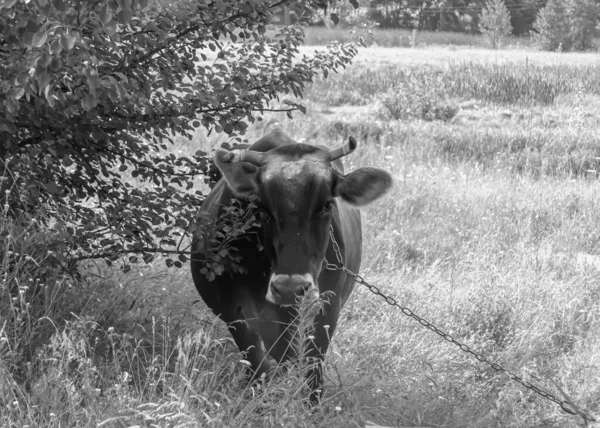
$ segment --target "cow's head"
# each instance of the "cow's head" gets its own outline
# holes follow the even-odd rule
[[[256,194],[261,213],[264,245],[272,262],[272,270],[266,300],[279,305],[286,306],[295,304],[297,296],[311,294],[318,297],[319,292],[317,280],[321,270],[329,239],[329,230],[333,215],[337,215],[336,197],[356,206],[368,204],[386,192],[391,187],[391,176],[385,171],[374,168],[360,168],[345,175],[331,167],[331,162],[354,151],[357,142],[352,137],[347,144],[334,150],[303,144],[282,145],[265,152],[249,150],[216,150],[214,160],[236,197],[246,198]]]

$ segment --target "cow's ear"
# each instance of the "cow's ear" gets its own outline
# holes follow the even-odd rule
[[[334,192],[334,196],[339,196],[349,203],[358,206],[366,205],[381,196],[391,188],[392,182],[392,176],[387,172],[376,168],[364,167],[356,170],[344,176],[339,176],[335,185]]]
[[[214,151],[213,159],[215,164],[222,173],[227,183],[237,197],[247,197],[258,191],[258,176],[260,168],[248,162],[240,162],[235,160],[235,156],[232,156],[232,152],[220,149]]]

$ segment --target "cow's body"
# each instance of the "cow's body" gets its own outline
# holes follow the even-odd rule
[[[280,363],[296,356],[292,340],[295,330],[290,327],[297,316],[297,305],[293,305],[293,299],[304,294],[324,297],[323,307],[314,317],[314,339],[307,344],[307,357],[315,358],[317,362],[309,375],[313,402],[318,396],[321,383],[321,370],[320,366],[337,325],[340,311],[355,286],[353,279],[342,271],[324,269],[323,259],[333,262],[338,261],[327,232],[332,228],[346,267],[354,272],[358,272],[361,260],[362,237],[360,213],[358,209],[328,191],[330,178],[327,174],[343,177],[343,167],[341,161],[322,162],[311,153],[305,154],[305,149],[314,150],[313,146],[298,145],[279,130],[270,133],[249,148],[254,152],[281,153],[260,166],[257,172],[249,166],[252,174],[245,175],[240,186],[239,171],[232,172],[226,169],[230,164],[215,161],[224,172],[225,177],[218,182],[204,202],[202,208],[213,222],[217,220],[223,206],[229,206],[234,198],[243,198],[244,186],[253,181],[256,173],[261,174],[253,188],[263,201],[264,209],[278,218],[263,220],[259,234],[251,234],[231,244],[237,248],[247,272],[233,274],[226,272],[210,282],[200,271],[209,240],[195,241],[191,266],[193,279],[200,295],[210,308],[227,324],[236,343],[250,363],[254,377],[269,370],[269,363],[261,345],[263,343],[268,354]],[[315,154],[326,153],[326,149],[317,148]]]

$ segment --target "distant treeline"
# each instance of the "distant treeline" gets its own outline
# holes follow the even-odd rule
[[[369,0],[364,2],[368,18],[378,23],[381,27],[394,28],[405,28],[434,31],[453,31],[478,32],[479,17],[488,0]],[[505,0],[506,7],[510,11],[513,34],[520,35],[530,31],[540,8],[545,6],[547,0]]]
[[[431,31],[453,31],[479,33],[479,17],[488,0],[360,0],[358,9],[354,8],[349,2],[341,2],[335,9],[331,8],[325,13],[312,10],[292,11],[291,22],[295,21],[299,17],[313,25],[332,25],[329,14],[333,12],[341,19],[339,25],[349,25],[364,21],[376,22],[381,28],[401,28]],[[514,35],[526,34],[531,30],[536,18],[538,11],[546,5],[547,0],[505,0],[506,6],[510,13],[512,26]]]

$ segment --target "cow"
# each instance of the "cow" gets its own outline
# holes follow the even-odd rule
[[[306,344],[305,359],[316,363],[309,365],[307,376],[311,403],[318,403],[322,394],[322,363],[337,325],[340,311],[354,288],[354,279],[342,270],[328,269],[325,261],[338,261],[330,236],[332,232],[341,253],[344,265],[352,272],[358,273],[361,261],[362,247],[361,215],[357,207],[370,203],[385,193],[393,185],[390,174],[380,169],[364,167],[345,174],[340,158],[354,151],[357,142],[351,137],[342,147],[332,150],[322,146],[297,143],[279,129],[275,129],[250,146],[233,150],[216,149],[213,156],[214,163],[222,175],[202,204],[201,211],[210,224],[192,242],[191,273],[197,290],[209,308],[226,323],[237,346],[248,361],[252,380],[272,370],[268,355],[280,364],[297,358],[297,348],[294,344],[295,324],[301,299],[322,299],[321,307],[310,321],[314,328]],[[211,278],[206,273],[206,257],[213,241],[206,236],[227,207],[234,203],[249,205],[255,206],[259,226],[257,232],[239,237],[230,244],[236,250],[244,269],[231,270]]]

